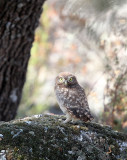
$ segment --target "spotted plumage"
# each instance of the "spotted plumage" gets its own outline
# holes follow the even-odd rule
[[[67,118],[64,122],[65,123],[69,122],[71,120],[81,120],[85,122],[90,121],[94,118],[92,116],[90,113],[89,107],[85,93],[83,88],[79,85],[77,80],[75,76],[71,73],[67,72],[62,72],[56,77],[55,84],[55,91],[59,106],[60,106],[61,110],[65,113]]]

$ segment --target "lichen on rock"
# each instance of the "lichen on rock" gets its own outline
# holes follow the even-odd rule
[[[8,157],[11,159],[24,159],[59,160],[59,159],[66,160],[95,160],[93,159],[102,160],[114,160],[118,159],[127,160],[127,135],[112,130],[111,127],[103,126],[99,124],[93,123],[78,123],[74,124],[74,123],[63,124],[62,122],[65,117],[64,116],[44,115],[38,115],[8,122],[2,122],[0,125],[0,160],[1,156]]]

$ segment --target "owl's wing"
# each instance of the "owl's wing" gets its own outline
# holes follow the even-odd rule
[[[75,118],[82,120],[86,122],[87,121],[91,121],[93,118],[93,116],[91,115],[89,107],[85,93],[83,88],[80,88],[78,91],[78,92],[75,90],[70,90],[70,93],[68,96],[71,95],[71,98],[69,100],[67,106],[66,106],[69,113]]]

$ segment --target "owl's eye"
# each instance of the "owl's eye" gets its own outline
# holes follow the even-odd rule
[[[69,82],[72,82],[73,80],[73,78],[71,76],[69,79]]]
[[[64,78],[60,77],[59,80],[60,83],[63,83],[64,82]]]

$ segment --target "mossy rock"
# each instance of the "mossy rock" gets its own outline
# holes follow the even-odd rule
[[[3,158],[17,160],[40,160],[92,160],[127,160],[127,135],[112,130],[111,127],[103,126],[99,124],[93,123],[80,123],[80,122],[76,124],[72,123],[64,124],[62,122],[65,116],[43,115],[37,115],[39,116],[34,116],[8,122],[0,122],[0,160]]]

